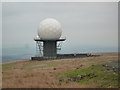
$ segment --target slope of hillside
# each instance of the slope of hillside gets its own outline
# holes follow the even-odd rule
[[[2,72],[3,88],[97,88],[102,87],[101,85],[102,81],[105,81],[105,83],[111,83],[108,85],[104,85],[104,87],[117,87],[118,81],[116,78],[118,77],[117,73],[107,71],[110,73],[110,77],[106,79],[113,78],[113,75],[115,79],[113,79],[115,83],[115,84],[109,82],[109,80],[102,80],[98,83],[95,82],[95,77],[94,80],[93,79],[92,83],[83,83],[71,80],[72,81],[66,82],[65,80],[61,82],[61,78],[65,78],[67,74],[63,74],[66,73],[77,70],[80,72],[84,72],[83,71],[79,71],[83,69],[87,72],[91,66],[96,66],[93,70],[97,71],[96,69],[100,70],[99,65],[109,62],[116,61],[118,60],[118,56],[117,53],[98,53],[102,56],[96,57],[76,58],[68,59],[53,60],[43,61],[34,61],[28,60],[24,61],[12,62],[2,64]],[[103,72],[101,72],[100,75],[102,75],[105,73],[101,74]],[[76,73],[72,73],[75,74],[76,76]],[[106,75],[108,75],[107,73]],[[91,78],[90,80],[92,80]],[[86,80],[85,82],[87,82]],[[97,67],[99,68],[96,68]],[[69,75],[70,73],[68,74]]]

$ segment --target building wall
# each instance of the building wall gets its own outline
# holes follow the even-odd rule
[[[47,58],[47,57],[50,58],[56,58],[57,54],[56,41],[44,41],[43,45],[44,43],[43,48],[43,56]]]

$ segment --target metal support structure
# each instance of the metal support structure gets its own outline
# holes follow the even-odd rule
[[[52,59],[57,58],[57,52],[61,53],[60,52],[62,44],[62,40],[63,41],[67,40],[65,39],[51,40],[45,40],[37,39],[33,39],[35,40],[37,45],[36,46],[36,53],[38,57],[41,57],[42,56],[47,59]],[[38,54],[38,52],[39,52],[39,53]]]
[[[36,56],[43,56],[43,43],[39,41],[36,41]]]
[[[57,45],[57,51],[59,55],[61,50],[62,44],[64,42],[58,42]]]

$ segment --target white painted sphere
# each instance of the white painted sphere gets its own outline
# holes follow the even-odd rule
[[[56,40],[60,38],[62,33],[62,31],[60,23],[55,19],[51,18],[48,18],[44,20],[39,24],[38,31],[38,37],[39,35],[40,39],[45,40]]]

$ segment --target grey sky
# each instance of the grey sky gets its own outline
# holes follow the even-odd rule
[[[39,2],[41,3],[3,3],[2,11],[3,19],[2,23],[3,25],[2,29],[3,31],[3,48],[10,47],[23,47],[28,44],[31,48],[35,47],[35,43],[33,40],[34,36],[36,36],[37,32],[37,28],[40,21],[46,18],[55,18],[61,23],[63,32],[63,36],[66,36],[67,39],[63,45],[63,49],[70,50],[78,50],[82,48],[92,48],[94,49],[99,48],[103,49],[105,48],[109,48],[116,49],[118,45],[118,3],[92,3],[93,2],[87,3],[60,3],[45,3]]]

